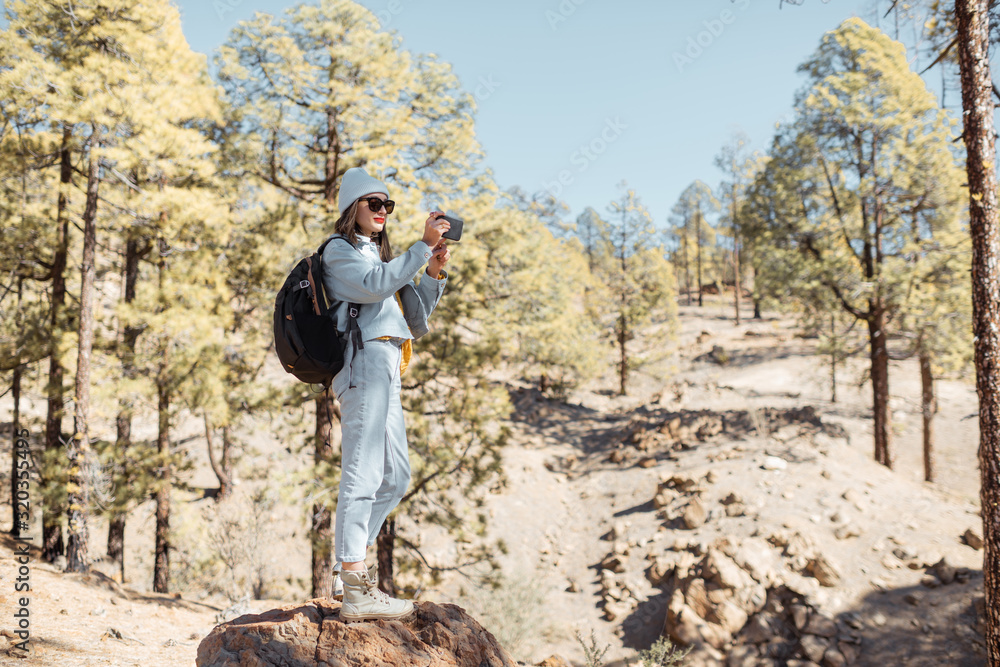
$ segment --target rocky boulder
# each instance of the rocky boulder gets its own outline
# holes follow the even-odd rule
[[[339,618],[340,603],[319,598],[257,614],[244,615],[215,627],[198,647],[197,667],[345,667],[361,664],[434,667],[455,667],[469,665],[480,667],[515,667],[516,663],[491,634],[457,605],[417,602],[415,614],[403,621],[381,621],[347,624]]]

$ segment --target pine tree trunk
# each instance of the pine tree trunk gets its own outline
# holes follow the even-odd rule
[[[735,318],[735,325],[741,325],[740,302],[741,293],[740,278],[740,265],[739,252],[738,248],[734,248],[734,296]]]
[[[60,156],[60,189],[57,201],[56,224],[59,236],[53,258],[50,321],[51,346],[49,360],[49,376],[47,392],[45,451],[51,455],[63,447],[61,437],[64,406],[64,369],[58,354],[57,343],[61,330],[60,321],[64,307],[66,290],[65,275],[67,260],[69,227],[66,190],[71,183],[72,165],[69,144],[71,133],[70,128],[64,128]],[[57,506],[53,507],[43,504],[42,518],[43,530],[41,559],[52,564],[65,550],[60,519],[65,508]],[[42,478],[41,486],[49,486],[52,481]]]
[[[740,308],[741,286],[741,276],[739,246],[740,241],[739,236],[739,228],[736,216],[736,204],[735,183],[732,189],[731,195],[733,234],[734,247],[733,250],[734,274],[734,294],[735,316],[735,323],[738,327],[741,323]]]
[[[1000,667],[1000,357],[1000,255],[1000,221],[998,215],[994,110],[988,48],[989,27],[988,0],[956,0],[955,9],[962,90],[964,131],[963,137],[967,153],[966,165],[970,195],[970,231],[972,239],[972,276],[973,324],[980,435],[979,464],[982,483],[980,496],[984,533],[984,578],[987,654],[991,667]]]
[[[687,297],[687,304],[688,306],[692,305],[692,297],[690,293],[691,285],[690,278],[687,235],[686,232],[682,240],[682,251],[684,271],[684,284]]]
[[[922,392],[923,451],[925,482],[935,482],[935,467],[933,453],[933,420],[937,412],[937,403],[934,391],[934,381],[929,354],[922,348],[919,355]]]
[[[333,540],[332,517],[329,506],[321,502],[317,502],[312,505],[312,523],[310,533],[310,540],[312,548],[312,597],[329,597],[332,593],[333,566],[332,551]],[[332,426],[331,391],[327,388],[315,399],[316,409],[316,420],[314,462],[317,466],[331,462],[333,458],[331,435]]]
[[[697,269],[698,297],[698,303],[699,307],[703,307],[703,301],[702,292],[703,288],[702,281],[702,243],[701,226],[702,222],[701,218],[700,209],[698,209],[696,213],[697,217],[697,240],[696,249],[697,253],[696,257]]]
[[[620,373],[620,395],[624,396],[626,393],[626,388],[628,376],[628,361],[626,347],[626,339],[627,335],[626,324],[626,317],[623,311],[620,317],[619,322],[619,330],[618,339],[620,355],[619,367]],[[622,307],[624,310],[624,302]]]
[[[836,345],[835,343],[831,353],[831,403],[837,403],[837,354]],[[836,322],[834,317],[831,313],[831,339],[835,341],[836,331]]]
[[[213,440],[212,430],[207,413],[204,416],[205,433],[207,453],[210,466],[217,478],[219,485],[217,492],[215,494],[215,501],[219,502],[229,496],[231,492],[230,478],[227,473],[220,464],[215,454]]]
[[[170,393],[167,375],[168,351],[165,347],[157,378],[158,420],[157,450],[162,462],[158,477],[158,484],[155,496],[155,542],[153,584],[153,591],[161,593],[169,593],[169,554],[170,546],[169,531],[170,509],[170,493],[172,481],[171,466],[165,462],[170,452],[169,429]]]
[[[379,588],[390,596],[396,596],[394,581],[393,558],[394,545],[396,534],[396,519],[393,517],[386,520],[377,536],[378,584]]]
[[[124,556],[124,545],[127,513],[114,513],[109,518],[107,545],[107,557],[112,562],[118,564],[119,568],[120,583],[126,583],[125,575]]]
[[[622,242],[620,252],[621,281],[619,331],[618,341],[620,350],[620,395],[625,396],[628,373],[628,362],[626,344],[628,339],[627,318],[627,307],[628,303],[627,290],[628,272],[626,254],[627,250],[626,245],[626,214],[623,209],[622,214],[621,238]]]
[[[170,508],[170,494],[172,482],[172,470],[167,460],[170,453],[169,433],[170,429],[170,404],[171,392],[169,372],[169,340],[161,343],[160,361],[156,378],[158,418],[157,449],[161,464],[157,480],[157,489],[155,495],[155,532],[153,590],[160,593],[169,593],[169,561],[170,539],[169,530]],[[168,249],[166,242],[160,239],[159,243],[158,277],[160,293],[164,292],[165,266],[165,257]]]
[[[131,445],[131,431],[133,407],[131,399],[125,395],[119,398],[119,411],[116,417],[116,440],[117,462],[122,468],[121,479],[129,479],[129,462],[126,453]],[[119,565],[120,581],[125,584],[124,547],[124,539],[127,515],[127,509],[119,508],[112,512],[109,518],[107,544],[107,555],[110,560]],[[128,304],[134,301],[140,254],[138,243],[134,238],[127,239],[124,266],[125,285],[124,290],[124,302]],[[123,333],[123,340],[120,356],[123,377],[132,380],[135,376],[134,355],[140,329],[130,325],[125,325]]]
[[[22,522],[18,515],[18,502],[17,498],[18,484],[18,459],[20,450],[17,444],[21,431],[20,424],[20,403],[22,370],[20,364],[14,368],[11,389],[13,404],[12,427],[12,460],[10,493],[12,512],[12,525],[9,533],[16,538],[22,535],[21,527],[22,523],[27,524],[27,520]]]
[[[91,148],[85,209],[83,214],[84,238],[81,271],[80,315],[78,341],[78,358],[75,383],[74,433],[67,449],[68,470],[67,483],[68,520],[67,525],[67,557],[66,572],[85,572],[89,569],[88,522],[89,484],[85,470],[89,463],[90,449],[89,435],[90,361],[93,346],[96,236],[96,220],[99,179],[99,159],[94,153],[99,147],[99,142],[95,141]]]
[[[875,452],[875,460],[891,469],[892,465],[889,419],[889,375],[887,342],[885,332],[885,312],[880,303],[872,302],[869,319],[871,376],[873,392],[873,413]]]
[[[227,424],[222,428],[222,445],[221,468],[223,474],[227,482],[227,487],[226,494],[227,496],[231,493],[234,479],[232,464],[232,434],[231,425]]]

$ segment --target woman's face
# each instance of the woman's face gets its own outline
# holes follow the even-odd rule
[[[369,237],[376,233],[381,232],[384,228],[387,214],[383,206],[376,212],[371,211],[367,198],[372,197],[377,197],[383,201],[389,198],[385,193],[369,193],[360,199],[355,205],[357,208],[357,227],[362,235]]]

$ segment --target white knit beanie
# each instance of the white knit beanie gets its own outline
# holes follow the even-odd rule
[[[371,193],[381,193],[389,196],[388,188],[383,182],[371,176],[362,167],[355,167],[347,170],[342,178],[338,198],[338,209],[341,216],[358,198]]]

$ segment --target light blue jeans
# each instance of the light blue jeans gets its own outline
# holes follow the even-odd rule
[[[377,536],[388,515],[398,504],[404,495],[410,482],[410,467],[402,406],[400,400],[401,383],[400,378],[401,340],[365,340],[364,348],[354,353],[352,344],[347,346],[344,368],[334,378],[332,387],[341,404],[342,456],[334,541],[336,569],[340,570],[340,563],[365,561],[366,547],[375,544]]]

